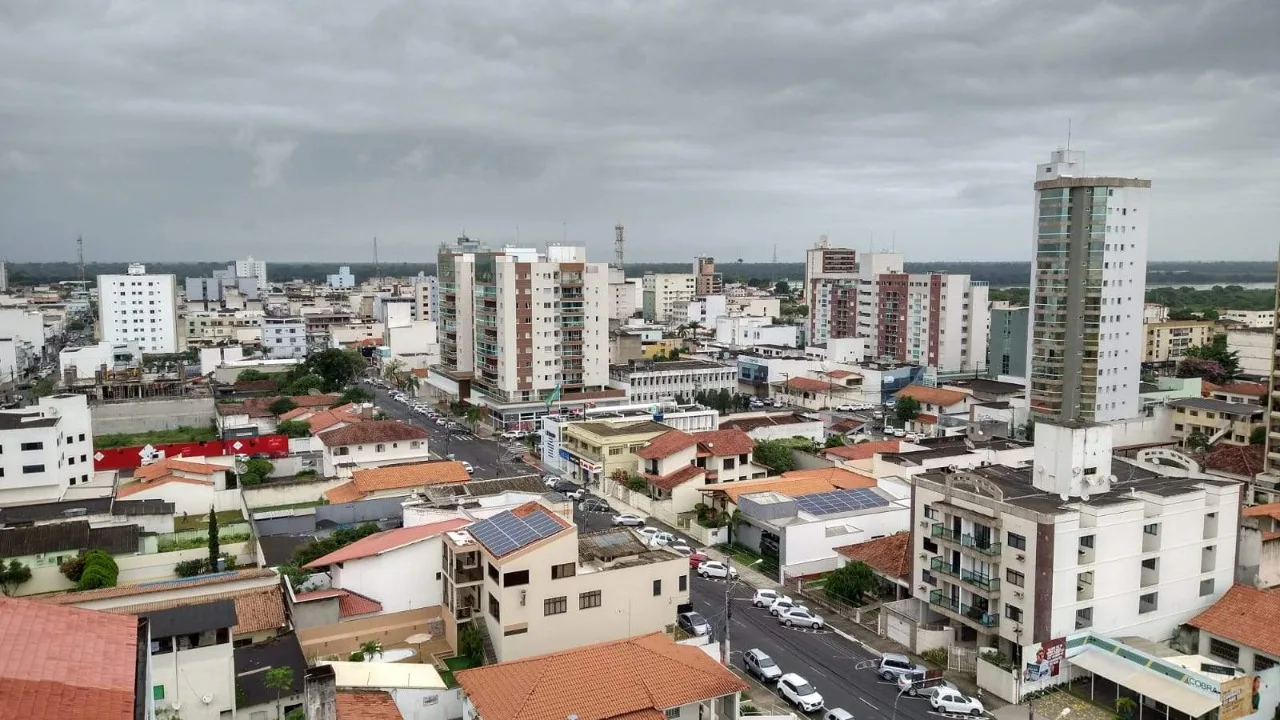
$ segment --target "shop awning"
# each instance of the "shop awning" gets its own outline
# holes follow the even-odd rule
[[[1087,648],[1078,654],[1068,659],[1071,664],[1112,681],[1121,686],[1174,708],[1194,718],[1201,716],[1219,707],[1221,699],[1197,691],[1182,683],[1177,682],[1158,673],[1130,662],[1116,655],[1097,648]]]

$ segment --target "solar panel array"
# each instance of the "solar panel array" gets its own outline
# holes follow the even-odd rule
[[[501,557],[540,540],[551,536],[564,528],[559,522],[544,511],[539,510],[521,518],[509,511],[505,511],[485,520],[474,523],[468,529],[472,535],[492,553],[496,556]]]
[[[843,489],[801,496],[795,499],[799,510],[815,515],[826,515],[887,506],[889,502],[871,489],[859,488],[857,489]]]

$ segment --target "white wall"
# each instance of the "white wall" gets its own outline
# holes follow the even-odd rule
[[[881,537],[908,530],[910,525],[910,503],[899,503],[880,510],[837,519],[819,520],[788,525],[784,529],[782,565],[784,572],[804,574],[832,570],[837,567],[835,547],[857,544]]]
[[[163,685],[165,700],[154,701],[157,710],[172,708],[174,699],[180,701],[181,717],[185,720],[220,720],[222,712],[235,712],[235,674],[232,642],[151,656],[152,686]],[[206,696],[212,696],[212,702],[206,704],[202,699]]]
[[[323,474],[327,477],[347,475],[354,469],[429,460],[428,443],[427,438],[412,440],[331,447],[326,445],[323,456]],[[352,465],[357,466],[339,468],[338,465]],[[347,454],[339,454],[340,450],[345,450]]]
[[[436,606],[442,604],[442,580],[437,578],[442,569],[442,550],[440,537],[434,537],[426,540],[379,555],[348,561],[339,566],[331,566],[330,573],[333,587],[354,591],[378,601],[383,605],[383,613],[392,613],[419,608]]]
[[[327,490],[348,482],[350,478],[319,478],[312,481],[287,483],[279,482],[241,489],[245,504],[249,509],[318,501]]]
[[[0,335],[14,338],[30,345],[37,354],[43,355],[45,340],[44,322],[42,313],[35,310],[28,310],[24,308],[0,308]]]

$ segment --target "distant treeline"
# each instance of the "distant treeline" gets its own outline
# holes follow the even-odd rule
[[[1188,319],[1198,316],[1216,320],[1219,310],[1275,310],[1276,293],[1274,289],[1249,289],[1236,285],[1215,285],[1212,289],[1196,289],[1188,286],[1148,288],[1145,295],[1145,301],[1166,306],[1172,319]],[[990,293],[990,301],[1007,301],[1016,306],[1027,306],[1029,301],[1029,289],[1025,287],[993,288]]]
[[[1179,286],[1219,284],[1275,283],[1277,266],[1273,262],[1239,261],[1235,262],[1154,262],[1149,264],[1147,278],[1148,286]],[[1028,285],[1030,266],[1028,262],[906,262],[906,272],[919,273],[932,271],[970,274],[975,280],[985,281],[996,287],[1015,287]],[[728,280],[746,282],[756,278],[758,284],[785,279],[796,281],[803,277],[803,263],[764,263],[722,262],[716,267]],[[9,282],[13,285],[42,284],[79,279],[78,268],[73,262],[8,263]],[[268,262],[268,277],[274,281],[295,280],[324,281],[327,275],[337,273],[337,263],[310,263]],[[405,277],[422,273],[435,275],[435,263],[382,263],[377,268],[371,263],[351,263],[350,267],[359,282],[379,274],[384,277]],[[155,262],[147,263],[148,273],[173,273],[180,279],[187,277],[208,277],[213,270],[225,269],[230,261],[173,263]],[[647,272],[691,272],[692,263],[629,263],[626,267],[628,276],[640,276]],[[89,280],[100,274],[117,274],[126,272],[128,263],[86,263],[85,274]]]

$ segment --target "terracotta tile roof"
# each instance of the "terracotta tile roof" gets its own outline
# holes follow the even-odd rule
[[[190,459],[179,457],[166,458],[151,464],[140,467],[133,473],[133,478],[147,480],[156,479],[171,474],[174,470],[195,474],[210,475],[228,470],[228,466],[202,462],[196,459]]]
[[[65,592],[38,596],[37,600],[44,603],[63,604],[74,604],[106,599],[170,591],[180,589],[213,585],[221,583],[257,579],[277,576],[275,572],[266,568],[256,568],[183,579],[132,585],[126,585],[79,592]]]
[[[919,413],[913,420],[915,422],[921,424],[936,424],[938,421],[938,416],[934,414]]]
[[[217,600],[229,599],[234,600],[237,619],[237,625],[232,628],[233,635],[250,634],[269,630],[285,628],[287,624],[282,590],[279,585],[208,595],[203,595],[158,602],[109,608],[105,612],[136,615],[177,607],[201,604]]]
[[[1280,530],[1275,531],[1270,531],[1262,533],[1262,538],[1263,542],[1271,541],[1280,538]]]
[[[823,454],[829,457],[835,457],[845,460],[858,460],[869,459],[878,453],[896,453],[900,451],[900,440],[884,440],[860,443],[850,446],[842,446],[826,449]]]
[[[826,392],[835,388],[842,389],[843,386],[839,386],[829,382],[810,378],[799,377],[801,378],[791,378],[785,382],[789,390],[795,390],[813,392]]]
[[[911,384],[894,394],[896,398],[911,397],[922,403],[928,403],[944,407],[943,408],[962,402],[971,396],[967,393],[915,384]]]
[[[295,594],[294,599],[296,603],[327,599],[340,597],[345,591],[331,588],[299,593]]]
[[[380,602],[361,594],[344,590],[339,597],[339,619],[381,612],[384,608]]]
[[[1267,386],[1259,383],[1239,382],[1223,385],[1216,385],[1209,383],[1205,383],[1203,389],[1203,393],[1207,395],[1215,392],[1220,393],[1231,394],[1259,398],[1263,397],[1267,394],[1268,390]]]
[[[887,577],[910,579],[912,566],[911,559],[910,532],[900,532],[895,534],[852,545],[838,547],[834,548],[835,552],[853,561],[861,561]]]
[[[744,691],[749,685],[697,647],[678,645],[660,632],[459,672],[455,677],[483,720],[561,720],[572,715],[584,720],[658,720],[665,709]],[[591,673],[582,672],[583,668],[593,668]]]
[[[845,370],[833,370],[825,374],[831,378],[836,379],[842,379],[853,376],[862,376],[858,373]]]
[[[848,433],[856,430],[866,425],[865,421],[853,419],[845,419],[833,423],[830,427],[831,433]]]
[[[874,479],[851,472],[842,468],[823,468],[815,470],[788,472],[779,477],[758,480],[742,481],[705,486],[702,491],[723,493],[730,501],[735,503],[741,494],[772,491],[795,497],[839,489],[875,487],[876,483]]]
[[[324,432],[318,436],[323,444],[330,447],[388,442],[422,440],[429,438],[428,432],[413,425],[392,420],[363,422]]]
[[[693,436],[699,444],[700,449],[709,455],[718,457],[748,454],[754,450],[755,442],[748,434],[741,430],[735,429],[722,429],[696,432]]]
[[[463,464],[457,461],[442,460],[391,466],[354,471],[350,482],[334,487],[324,494],[331,504],[357,501],[370,493],[389,490],[406,489],[447,484],[464,483],[471,479]]]
[[[1232,586],[1216,603],[1200,614],[1189,620],[1187,624],[1206,632],[1266,653],[1273,656],[1280,655],[1280,624],[1274,620],[1280,616],[1280,594],[1273,593],[1238,584]]]
[[[352,424],[364,421],[363,417],[359,414],[332,410],[327,410],[315,414],[305,420],[313,435],[322,432],[342,423]]]
[[[119,616],[87,610],[57,607],[25,600],[0,597],[0,682],[0,717],[30,720],[132,720],[134,713],[138,633],[138,619],[131,616]]]
[[[1217,471],[1250,478],[1251,479],[1264,471],[1265,445],[1250,445],[1244,446],[1224,444],[1219,444],[1209,452],[1200,456],[1199,460],[1205,469]]]
[[[643,459],[660,459],[668,457],[675,453],[693,446],[698,442],[691,434],[678,430],[671,430],[654,438],[644,447],[634,454]]]
[[[1246,517],[1271,517],[1280,520],[1280,503],[1267,503],[1244,508],[1241,514]]]
[[[464,518],[455,518],[446,521],[382,531],[356,541],[307,564],[305,568],[315,568],[378,555],[437,536],[444,532],[454,530],[470,524],[471,520]]]
[[[429,370],[426,368],[415,368],[410,371],[414,376],[424,379],[429,378]]]
[[[343,690],[336,693],[336,720],[403,720],[403,716],[391,695],[386,690]]]
[[[116,499],[122,499],[143,491],[152,489],[172,483],[194,485],[213,488],[215,484],[211,481],[169,475],[154,480],[130,483],[119,487],[116,492]]]
[[[649,485],[665,490],[671,490],[680,485],[697,478],[704,477],[706,473],[705,469],[692,465],[686,465],[664,476],[644,474],[644,478]]]
[[[805,418],[792,413],[784,415],[774,415],[758,417],[725,420],[720,423],[720,429],[737,429],[746,432],[759,428],[810,422]]]

